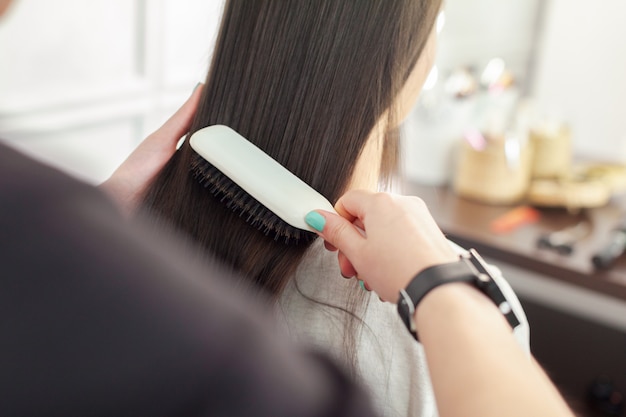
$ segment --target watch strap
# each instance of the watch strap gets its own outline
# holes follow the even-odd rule
[[[440,285],[455,282],[474,282],[476,278],[475,272],[470,268],[466,262],[459,260],[460,261],[431,266],[418,273],[405,289],[401,290],[401,294],[398,303],[398,312],[408,330],[416,340],[418,340],[417,333],[413,320],[415,309],[422,299],[432,290]]]
[[[486,295],[498,308],[505,317],[512,329],[521,324],[511,305],[493,277],[482,257],[472,248],[468,252],[461,254],[458,261],[429,267],[417,274],[405,289],[400,291],[400,295],[397,305],[398,313],[409,331],[415,339],[419,341],[417,334],[414,318],[416,307],[427,294],[439,285],[455,282],[468,282]]]

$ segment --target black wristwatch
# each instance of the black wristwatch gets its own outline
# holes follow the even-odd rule
[[[460,255],[460,261],[437,265],[427,268],[416,275],[404,290],[400,290],[400,296],[397,304],[398,312],[405,325],[414,338],[419,341],[414,320],[415,308],[428,292],[440,285],[453,282],[467,282],[474,285],[496,304],[513,329],[521,323],[515,314],[510,304],[488,270],[484,261],[474,249],[470,249],[469,251]]]

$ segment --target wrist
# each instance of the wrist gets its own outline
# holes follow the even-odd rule
[[[406,289],[415,277],[421,273],[431,268],[446,264],[455,263],[459,261],[459,254],[454,251],[449,245],[446,251],[435,254],[423,253],[419,256],[420,260],[417,262],[406,262],[404,266],[397,269],[400,273],[398,274],[402,278],[396,282],[395,290],[393,293],[396,297],[389,301],[397,302],[397,295],[401,290]],[[423,259],[429,259],[429,263],[424,263]],[[414,271],[420,271],[416,274]],[[447,240],[446,243],[448,245]]]
[[[508,300],[494,279],[486,264],[475,250],[471,250],[460,255],[459,260],[426,268],[416,275],[406,288],[400,291],[398,302],[398,313],[411,334],[418,340],[416,320],[418,308],[430,293],[441,287],[447,287],[459,282],[465,283],[473,288],[495,307],[499,314],[505,317],[511,328],[515,328],[520,323]]]
[[[442,316],[448,316],[456,314],[463,314],[468,309],[475,309],[477,308],[490,310],[495,314],[499,313],[498,308],[490,301],[488,297],[477,288],[469,283],[465,282],[453,282],[448,284],[439,286],[428,293],[422,300],[416,308],[414,315],[415,322],[418,328],[422,326],[425,322],[430,322],[433,317]]]
[[[440,286],[429,292],[415,310],[414,317],[416,328],[422,342],[429,339],[431,334],[462,333],[477,333],[477,327],[492,328],[500,328],[506,332],[510,332],[511,327],[496,305],[483,293],[477,288],[469,283],[461,282],[456,282]],[[446,329],[443,333],[442,328]]]

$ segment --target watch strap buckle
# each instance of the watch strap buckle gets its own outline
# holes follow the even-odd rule
[[[459,257],[463,260],[476,277],[475,283],[478,288],[494,302],[500,311],[505,317],[512,328],[517,327],[520,323],[510,303],[497,284],[486,263],[482,257],[478,253],[475,249],[470,249]]]

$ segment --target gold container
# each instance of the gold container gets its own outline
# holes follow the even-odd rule
[[[563,125],[549,124],[544,124],[530,129],[529,135],[534,151],[532,166],[532,177],[540,179],[555,179],[566,178],[570,176],[572,155],[571,144],[571,134],[569,128]]]
[[[457,167],[454,180],[454,188],[456,193],[464,197],[490,204],[510,204],[518,202],[525,197],[529,184],[532,153],[528,141],[515,138],[498,136],[489,138],[485,143],[484,147],[478,149],[463,141],[460,149]]]

